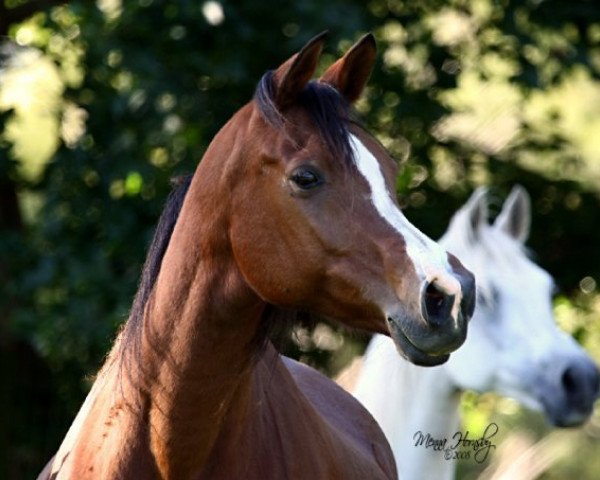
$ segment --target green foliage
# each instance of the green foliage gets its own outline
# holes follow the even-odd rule
[[[251,98],[256,82],[267,69],[275,67],[313,35],[327,28],[332,34],[326,61],[330,61],[364,31],[373,30],[377,38],[381,55],[366,95],[357,106],[366,124],[403,164],[397,186],[410,219],[433,238],[442,234],[452,213],[464,202],[474,186],[486,183],[505,195],[515,182],[524,185],[532,195],[535,214],[530,245],[561,285],[571,313],[587,311],[585,322],[572,332],[600,358],[600,340],[591,325],[600,313],[595,285],[581,294],[583,278],[600,279],[600,259],[593,250],[600,240],[599,224],[600,139],[600,11],[593,1],[498,2],[490,0],[412,1],[389,0],[269,3],[265,2],[146,0],[133,1],[105,0],[96,2],[74,1],[41,11],[9,28],[14,42],[42,53],[40,57],[60,82],[52,108],[42,102],[48,122],[35,128],[40,140],[31,143],[31,134],[24,135],[24,113],[0,98],[0,110],[7,110],[0,122],[0,179],[18,190],[25,226],[16,229],[0,223],[0,281],[0,314],[7,319],[7,335],[34,347],[53,377],[48,396],[59,400],[54,416],[61,422],[44,424],[47,441],[43,446],[20,434],[19,445],[30,448],[10,477],[32,476],[56,446],[89,385],[88,376],[95,372],[129,309],[149,239],[174,175],[191,172],[214,134],[237,109]],[[363,340],[341,340],[337,332],[322,328],[316,332],[302,332],[289,351],[331,374]],[[8,11],[30,2],[3,2]],[[40,143],[49,137],[50,152],[44,154]]]

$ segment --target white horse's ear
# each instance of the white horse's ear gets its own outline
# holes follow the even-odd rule
[[[531,204],[530,197],[526,190],[520,185],[514,186],[494,224],[494,227],[500,229],[513,238],[522,243],[526,241],[529,235],[531,222]]]
[[[459,228],[466,230],[469,240],[475,242],[479,239],[480,233],[483,227],[488,225],[488,201],[487,197],[488,191],[486,187],[478,187],[473,193],[467,202],[454,216],[452,223],[460,223]]]

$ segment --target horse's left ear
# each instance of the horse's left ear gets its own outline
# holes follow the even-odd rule
[[[376,59],[376,43],[373,35],[369,33],[361,38],[343,57],[338,60],[327,69],[321,77],[320,81],[329,84],[335,88],[351,103],[355,102],[361,95],[370,76]]]
[[[328,32],[325,31],[310,40],[299,52],[295,54],[274,71],[273,78],[275,90],[275,101],[278,107],[282,109],[294,102],[300,93],[313,76],[317,66]]]
[[[494,223],[494,227],[502,230],[510,236],[522,243],[526,241],[529,235],[531,220],[531,203],[529,195],[525,189],[521,185],[516,185],[512,190],[505,202],[499,215]]]

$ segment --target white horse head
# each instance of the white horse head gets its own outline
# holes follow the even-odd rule
[[[452,356],[444,368],[458,388],[480,391],[494,391],[517,400],[530,408],[543,411],[550,422],[558,426],[570,426],[582,423],[590,414],[599,389],[599,373],[595,364],[575,341],[555,325],[551,302],[554,285],[551,276],[528,258],[524,244],[529,234],[531,211],[529,196],[522,187],[515,186],[494,223],[489,225],[487,195],[485,189],[478,189],[463,208],[455,214],[448,230],[439,243],[456,256],[476,275],[478,293],[477,306],[465,344]]]

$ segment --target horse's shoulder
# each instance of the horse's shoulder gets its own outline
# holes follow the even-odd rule
[[[287,357],[282,357],[283,363],[294,379],[299,388],[313,406],[330,425],[364,449],[372,452],[381,468],[393,478],[395,475],[396,469],[392,451],[384,434],[377,422],[362,404],[346,391],[329,378],[310,367]]]
[[[370,415],[358,401],[326,376],[313,368],[290,358],[282,356],[283,363],[291,374],[296,382],[303,392],[318,402],[322,401],[331,402],[345,407],[355,411],[362,416],[370,417]]]
[[[320,412],[327,413],[327,417],[333,417],[360,429],[379,433],[379,426],[372,416],[360,402],[329,378],[311,367],[286,357],[282,357],[284,364],[303,393]]]

